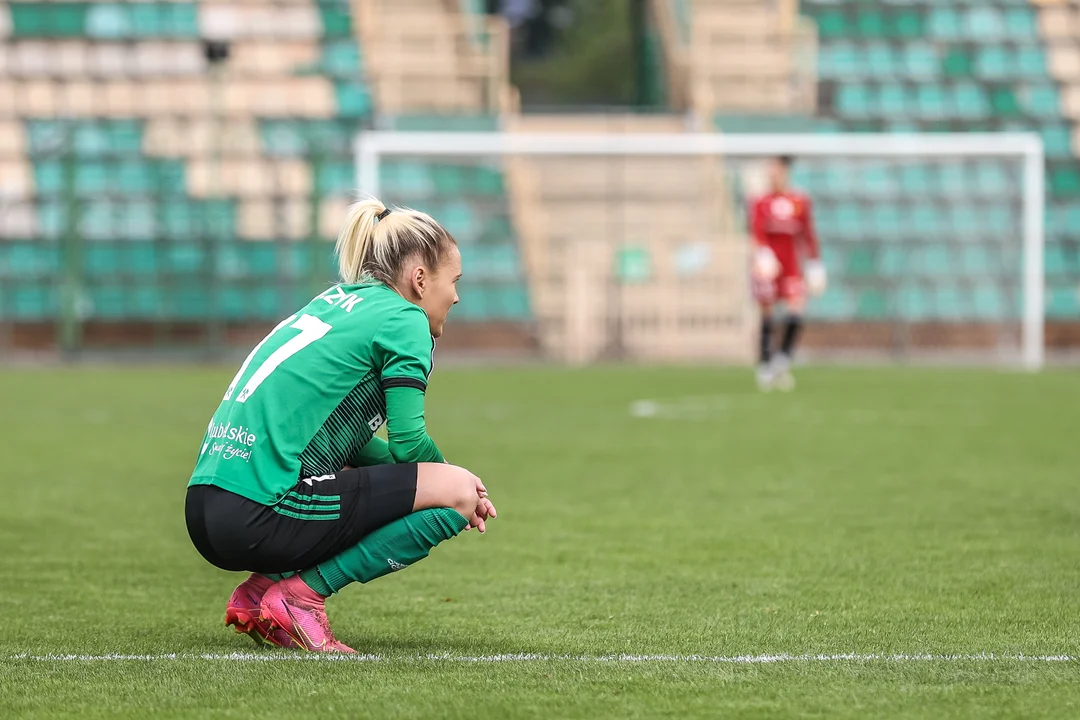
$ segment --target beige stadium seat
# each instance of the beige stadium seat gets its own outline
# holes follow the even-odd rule
[[[218,39],[261,38],[319,38],[322,28],[317,7],[313,4],[302,4],[240,3],[202,2],[199,9],[199,30],[203,37]]]
[[[279,238],[301,240],[311,236],[311,212],[309,200],[290,199],[273,201],[261,200],[244,200],[239,203],[238,224],[238,234],[245,239],[259,240]]]
[[[192,196],[201,198],[225,196],[253,199],[265,199],[271,197],[270,186],[270,178],[264,163],[255,159],[236,159],[229,157],[217,161],[207,158],[201,158],[187,163],[187,179],[188,191]]]
[[[131,74],[146,77],[196,75],[206,74],[207,65],[201,44],[192,42],[148,42],[136,43],[130,47],[130,59],[129,66]]]
[[[33,176],[29,162],[24,158],[15,159],[8,157],[0,157],[0,199],[16,197],[25,198],[32,195],[33,185]]]
[[[147,122],[144,138],[143,151],[149,155],[195,158],[206,158],[218,153],[227,158],[253,157],[260,154],[260,140],[254,119],[243,120],[227,119],[216,121],[205,117],[185,118],[170,115],[151,119]]]
[[[299,78],[290,78],[287,83],[290,100],[288,115],[311,118],[320,118],[333,117],[336,112],[336,99],[333,85],[325,76],[310,76]]]
[[[1057,42],[1049,47],[1049,63],[1052,76],[1060,81],[1067,82],[1080,78],[1080,46],[1072,42],[1067,43]]]
[[[103,43],[96,46],[89,56],[89,69],[92,74],[103,78],[126,77],[132,74],[127,46],[117,43]]]
[[[275,196],[293,196],[301,198],[307,198],[311,196],[313,188],[311,165],[305,160],[290,158],[292,159],[273,160],[268,163],[270,191]]]
[[[300,66],[313,66],[319,59],[319,46],[316,42],[294,41],[283,42],[261,41],[244,41],[236,43],[232,46],[228,63],[228,72],[247,77],[292,75]]]
[[[1038,22],[1043,38],[1058,40],[1068,40],[1074,37],[1074,25],[1073,14],[1067,6],[1044,7],[1038,13]]]
[[[62,115],[77,117],[91,117],[105,112],[107,102],[103,88],[100,84],[90,80],[83,79],[66,82],[61,85],[61,93],[60,106]]]
[[[1064,92],[1062,98],[1063,114],[1074,121],[1080,121],[1080,84],[1074,84],[1067,87]]]
[[[23,123],[10,120],[0,121],[0,159],[10,159],[23,156],[27,149],[25,131]]]
[[[15,83],[0,76],[0,119],[18,117],[16,106],[16,92]]]
[[[0,209],[0,238],[14,238],[21,239],[33,237],[37,234],[36,210],[33,204],[26,202],[5,202]]]
[[[1074,157],[1080,158],[1080,125],[1078,125],[1073,127],[1072,136],[1072,150]]]
[[[346,196],[335,196],[322,200],[319,211],[319,236],[325,239],[333,239],[337,237],[343,223],[347,210],[353,199]]]
[[[51,118],[58,115],[59,107],[59,88],[54,82],[47,80],[27,80],[16,85],[15,100],[15,111],[20,115],[36,118]]]
[[[100,114],[109,117],[128,117],[140,115],[144,113],[143,92],[142,85],[136,82],[121,80],[116,80],[101,84],[104,90],[103,99],[104,106],[99,109]]]
[[[9,44],[9,71],[13,77],[37,78],[46,77],[50,74],[51,59],[54,51],[49,42],[43,41],[23,41]]]

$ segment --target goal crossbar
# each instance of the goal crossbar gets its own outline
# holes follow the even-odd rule
[[[1023,237],[1021,363],[1026,370],[1038,370],[1044,363],[1045,282],[1044,271],[1045,154],[1041,137],[1033,133],[938,133],[916,134],[880,133],[838,134],[758,134],[672,133],[668,134],[460,132],[369,131],[358,134],[354,143],[357,183],[362,194],[380,195],[380,160],[385,156],[403,155],[441,157],[521,155],[626,156],[719,156],[747,158],[792,155],[803,157],[853,157],[1016,158],[1022,160],[1022,233]]]

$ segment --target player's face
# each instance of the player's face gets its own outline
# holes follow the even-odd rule
[[[788,168],[784,163],[778,160],[771,160],[769,166],[769,179],[771,187],[774,191],[783,191],[787,189],[788,183]]]
[[[429,278],[419,304],[425,311],[428,317],[432,336],[436,338],[441,337],[444,325],[451,307],[458,302],[457,283],[462,273],[461,256],[457,246],[451,246],[440,266]]]

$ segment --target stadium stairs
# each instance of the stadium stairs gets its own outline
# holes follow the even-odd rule
[[[751,320],[745,284],[746,242],[738,235],[722,169],[715,159],[688,157],[581,157],[533,155],[508,158],[505,165],[511,205],[532,293],[533,307],[548,354],[573,362],[588,362],[608,358],[652,360],[721,360],[743,363],[749,359]],[[505,132],[588,133],[683,133],[687,127],[682,116],[612,115],[510,115],[503,120]]]

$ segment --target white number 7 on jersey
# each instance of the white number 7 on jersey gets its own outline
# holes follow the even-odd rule
[[[255,391],[262,382],[284,361],[305,347],[326,335],[332,328],[332,326],[313,316],[305,314],[294,322],[295,314],[283,321],[256,346],[247,357],[230,384],[224,397],[224,401],[230,400],[237,384],[244,375],[252,359],[270,338],[287,325],[301,331],[298,335],[290,339],[274,351],[257,369],[241,390],[236,399],[238,403],[244,403]]]

